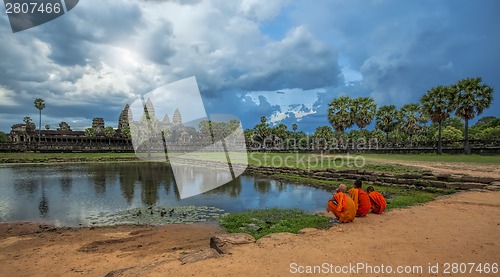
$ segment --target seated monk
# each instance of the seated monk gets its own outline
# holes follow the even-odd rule
[[[383,195],[376,191],[374,189],[371,185],[366,190],[370,199],[371,203],[372,212],[378,214],[382,213],[385,209],[387,204],[385,199]]]
[[[361,180],[357,179],[354,183],[354,188],[350,189],[348,192],[353,200],[356,206],[356,211],[357,209],[356,216],[357,216],[361,217],[366,215],[370,210],[371,209],[371,205],[370,200],[367,193],[362,189],[362,184]]]
[[[344,223],[351,222],[354,220],[356,213],[355,203],[354,202],[349,195],[346,194],[346,187],[343,183],[337,188],[336,192],[328,202],[327,210],[335,214],[335,215],[339,221]]]

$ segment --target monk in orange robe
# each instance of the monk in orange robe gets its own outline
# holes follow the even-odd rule
[[[356,213],[356,209],[354,201],[352,200],[350,196],[346,194],[346,187],[343,183],[337,188],[336,192],[328,202],[327,210],[335,214],[335,215],[339,221],[344,223],[351,222],[354,220]]]
[[[362,188],[362,184],[361,180],[357,179],[354,183],[354,188],[350,189],[348,192],[351,197],[355,203],[357,212],[356,211],[356,216],[362,217],[367,215],[366,214],[370,211],[371,207],[371,203],[368,195]]]
[[[387,204],[385,199],[383,195],[380,193],[374,190],[373,186],[369,186],[366,191],[367,191],[369,197],[371,202],[371,208],[374,213],[378,214],[382,213],[385,209]]]

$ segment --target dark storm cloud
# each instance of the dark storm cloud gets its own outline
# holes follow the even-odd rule
[[[104,1],[95,1],[91,3],[84,2],[71,12],[57,20],[41,26],[39,38],[51,46],[52,50],[50,57],[54,62],[63,65],[85,65],[87,59],[93,56],[87,51],[90,48],[88,44],[118,44],[128,40],[141,31],[142,24],[141,19],[141,11],[138,5],[122,1],[115,1],[112,4]]]
[[[468,76],[482,76],[484,81],[500,88],[499,80],[494,76],[499,68],[498,62],[500,55],[495,49],[500,49],[499,35],[496,29],[499,23],[497,12],[500,8],[500,2],[491,0],[478,2],[466,1],[421,1],[415,2],[387,0],[389,1],[358,1],[340,2],[318,1],[312,6],[306,1],[299,3],[293,17],[299,25],[307,23],[313,33],[323,39],[328,40],[338,47],[338,51],[347,59],[351,67],[359,70],[364,79],[360,85],[366,95],[371,95],[380,104],[392,104],[401,105],[405,103],[417,101],[428,89],[439,84],[448,85]]]
[[[248,56],[247,60],[255,63],[243,74],[236,80],[234,85],[238,85],[240,88],[248,90],[277,90],[285,88],[300,88],[305,90],[329,86],[342,84],[343,80],[340,69],[338,65],[337,53],[330,47],[324,43],[318,40],[303,26],[292,29],[284,39],[278,42],[268,44],[259,51]]]
[[[176,52],[172,44],[173,42],[173,31],[172,24],[167,21],[163,21],[157,25],[155,29],[150,32],[148,36],[144,39],[143,44],[142,53],[150,62],[165,65],[169,64],[168,59],[173,56]]]

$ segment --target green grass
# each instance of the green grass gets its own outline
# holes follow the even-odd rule
[[[330,227],[329,218],[319,215],[308,214],[303,211],[296,209],[275,209],[255,210],[246,212],[223,215],[220,219],[220,224],[228,233],[238,233],[243,232],[248,233],[257,239],[271,233],[283,232],[296,233],[300,230],[306,228],[326,229]]]
[[[248,161],[250,165],[258,166],[281,167],[286,167],[316,170],[334,168],[332,169],[340,170],[357,169],[378,172],[382,172],[398,174],[401,173],[422,173],[426,171],[416,167],[403,165],[382,163],[378,162],[371,162],[364,157],[364,155],[325,155],[298,153],[250,153]]]
[[[363,164],[361,169],[380,172],[406,173],[413,172],[420,172],[421,170],[417,167],[398,165],[393,162],[398,161],[437,162],[452,163],[456,162],[482,164],[500,164],[500,155],[492,156],[468,155],[406,154],[373,154],[351,155],[344,154],[340,155],[325,155],[302,153],[272,153],[250,152],[248,157],[243,153],[230,153],[232,162],[241,163],[247,161],[251,165],[258,166],[291,167],[303,169],[317,169],[334,168],[339,170],[352,169],[357,165]],[[0,153],[0,163],[33,162],[42,162],[50,160],[59,162],[80,160],[84,161],[121,160],[128,160],[137,158],[135,153]],[[207,153],[194,152],[185,154],[174,154],[190,159],[225,161],[225,154],[205,152]],[[392,162],[393,164],[384,163],[385,161]]]
[[[79,162],[110,162],[138,160],[134,153],[0,153],[0,164],[27,163],[56,163]]]

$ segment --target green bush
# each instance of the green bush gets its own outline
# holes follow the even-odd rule
[[[6,142],[10,141],[10,139],[9,135],[1,131],[0,132],[0,143]]]
[[[474,138],[479,139],[500,139],[500,126],[496,127],[488,127],[484,129],[480,130],[479,130],[474,134]]]
[[[446,141],[459,141],[464,139],[464,137],[462,131],[450,125],[451,126],[446,126],[442,131],[442,139]],[[435,138],[437,141],[438,136],[438,132],[436,132],[435,134]],[[455,142],[454,144],[458,144],[457,146],[461,145],[460,144],[459,142]]]

